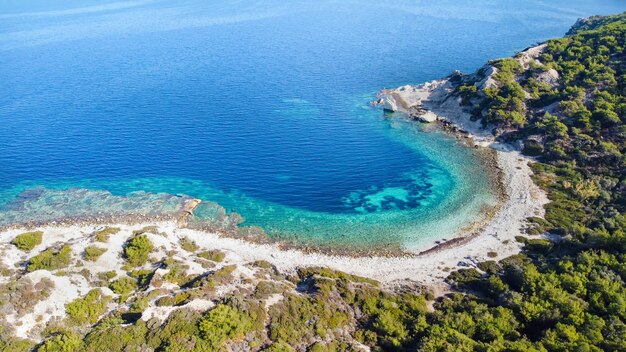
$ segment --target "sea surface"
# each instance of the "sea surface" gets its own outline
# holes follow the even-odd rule
[[[465,1],[368,1],[254,1],[144,0],[122,1],[91,1],[3,0],[0,7],[0,224],[116,210],[143,212],[174,209],[179,194],[219,203],[227,211],[240,213],[244,225],[261,226],[271,237],[315,244],[402,246],[409,249],[422,247],[436,239],[449,238],[495,204],[496,197],[487,177],[480,151],[460,146],[458,141],[436,130],[389,115],[368,105],[379,89],[437,79],[457,69],[470,73],[492,58],[508,56],[540,41],[563,35],[578,17],[625,11],[624,1]],[[213,213],[213,209],[199,209],[198,216]]]

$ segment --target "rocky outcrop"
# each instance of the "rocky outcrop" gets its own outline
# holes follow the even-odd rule
[[[517,54],[516,58],[520,64],[524,69],[528,69],[532,63],[541,65],[541,63],[537,60],[543,52],[547,46],[547,42],[539,45],[531,47]]]
[[[426,112],[422,114],[417,116],[417,118],[418,120],[423,122],[430,123],[435,122],[438,118],[438,116],[434,113],[430,111],[426,111]]]
[[[542,73],[537,76],[537,81],[547,84],[554,88],[555,87],[559,85],[559,81],[560,77],[559,73],[554,69],[551,69],[547,71]]]
[[[494,75],[498,73],[498,69],[496,67],[489,65],[483,68],[484,76],[480,81],[476,83],[476,88],[477,86],[478,90],[482,91],[489,88],[496,87],[498,86],[497,82],[493,77]]]

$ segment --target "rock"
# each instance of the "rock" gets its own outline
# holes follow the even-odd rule
[[[398,111],[398,103],[394,97],[390,95],[387,95],[382,98],[383,100],[383,106],[384,110],[395,112]]]
[[[537,76],[537,81],[548,84],[552,87],[554,87],[558,86],[559,82],[560,75],[559,74],[555,69],[551,69],[547,71],[542,73]]]
[[[476,85],[479,90],[483,90],[494,87],[497,87],[497,82],[494,78],[493,80],[493,75],[497,74],[498,70],[495,66],[488,65],[484,72],[484,78],[480,81],[476,83]]]
[[[418,120],[422,122],[429,123],[435,122],[438,118],[438,116],[434,113],[430,111],[426,111],[426,112],[418,116]]]
[[[371,101],[370,104],[372,106],[380,106],[384,104],[384,101],[381,97],[380,99]]]

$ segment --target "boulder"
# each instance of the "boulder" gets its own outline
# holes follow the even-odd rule
[[[399,110],[398,105],[398,103],[395,98],[391,95],[386,95],[382,98],[383,100],[383,106],[384,110],[395,112]]]
[[[430,111],[428,111],[418,116],[418,120],[422,122],[431,123],[436,121],[438,117],[436,114]]]

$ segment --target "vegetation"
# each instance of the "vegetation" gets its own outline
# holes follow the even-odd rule
[[[197,255],[201,258],[207,259],[216,262],[222,262],[225,258],[225,253],[221,251],[217,250],[208,250],[200,253]]]
[[[107,243],[110,236],[110,235],[117,234],[120,230],[120,228],[114,227],[107,227],[102,230],[98,231],[95,236],[96,241]]]
[[[536,183],[546,190],[551,201],[546,207],[545,219],[533,219],[530,235],[547,232],[560,237],[556,243],[543,239],[518,238],[525,246],[525,253],[502,260],[482,263],[478,266],[482,273],[474,269],[461,269],[448,277],[461,290],[472,294],[452,294],[436,304],[437,310],[428,317],[428,329],[417,344],[421,350],[440,350],[623,351],[626,332],[626,159],[623,154],[626,150],[626,67],[625,62],[626,14],[583,21],[566,38],[549,41],[539,61],[525,69],[514,59],[499,60],[493,63],[499,70],[495,77],[497,88],[487,88],[483,95],[467,96],[467,89],[462,92],[464,100],[475,103],[475,116],[499,128],[500,138],[509,141],[522,140],[525,153],[537,157],[540,162],[533,165]],[[554,69],[560,78],[557,83],[549,86],[540,82],[541,74]]]
[[[30,272],[38,270],[53,270],[65,268],[71,263],[71,249],[69,245],[64,245],[59,249],[53,248],[49,248],[30,259],[25,269]]]
[[[88,246],[85,248],[84,255],[84,259],[90,261],[95,261],[103,254],[107,251],[107,249],[95,246]]]
[[[75,333],[62,333],[54,336],[44,341],[44,343],[37,348],[37,352],[76,352],[80,351],[83,344],[82,340],[80,335]]]
[[[88,293],[85,297],[74,300],[66,305],[66,311],[71,321],[78,325],[93,324],[97,322],[100,317],[107,311],[107,305],[110,301],[110,297],[104,295],[100,289],[95,289],[88,292]]]
[[[11,244],[15,245],[19,249],[25,251],[30,251],[36,246],[42,243],[42,238],[43,232],[39,231],[29,232],[23,233],[15,237]]]
[[[112,291],[117,294],[122,294],[122,295],[130,293],[137,289],[137,280],[129,277],[123,277],[119,279],[112,282],[109,287]]]
[[[159,287],[154,270],[134,270],[109,285],[114,292],[131,296],[120,309],[104,316],[110,299],[97,289],[66,305],[69,320],[80,328],[48,334],[39,351],[217,351],[221,350],[284,351],[355,351],[364,345],[378,351],[626,351],[626,120],[626,14],[581,21],[566,38],[549,41],[539,60],[522,66],[516,58],[491,62],[498,70],[492,77],[496,85],[481,90],[477,82],[463,81],[458,91],[464,104],[475,112],[475,117],[495,127],[497,136],[502,140],[520,142],[525,152],[539,160],[533,166],[535,180],[549,195],[545,219],[532,218],[525,235],[516,239],[525,246],[522,253],[497,261],[498,252],[487,253],[490,260],[451,273],[447,279],[455,291],[433,301],[432,295],[412,292],[391,293],[379,287],[376,281],[320,267],[304,268],[286,277],[267,262],[253,262],[254,280],[241,280],[234,264],[197,276],[187,274],[188,266],[172,257],[163,259],[161,266],[169,271],[162,277],[179,287],[148,291],[148,286]],[[154,248],[145,233],[158,231],[154,228],[138,230],[126,244],[124,255],[130,265],[143,265]],[[71,260],[69,248],[49,249],[32,258],[27,268],[60,268]],[[153,299],[158,306],[178,306],[164,322],[137,318]],[[22,350],[30,346],[0,329],[0,348]],[[26,296],[37,296],[32,289],[13,284],[2,289],[2,304],[12,304],[8,296],[24,290]],[[184,307],[196,299],[210,300],[214,306],[203,313]],[[206,250],[197,256],[216,262],[224,261],[224,252]],[[234,282],[238,287],[226,296],[210,296],[210,291],[219,286],[231,289]],[[548,84],[544,74],[553,69],[560,79]],[[192,253],[198,250],[191,242],[182,240],[181,246]],[[100,279],[108,282],[116,276],[115,272],[99,274]],[[272,299],[280,292],[282,300]]]
[[[128,240],[124,249],[124,253],[125,257],[129,264],[135,266],[139,266],[143,265],[147,262],[149,254],[153,251],[154,247],[152,243],[145,234],[140,234],[135,236]]]
[[[199,246],[193,241],[186,237],[185,237],[180,240],[180,244],[181,248],[185,250],[185,251],[192,252],[192,253],[198,250],[199,248]]]

